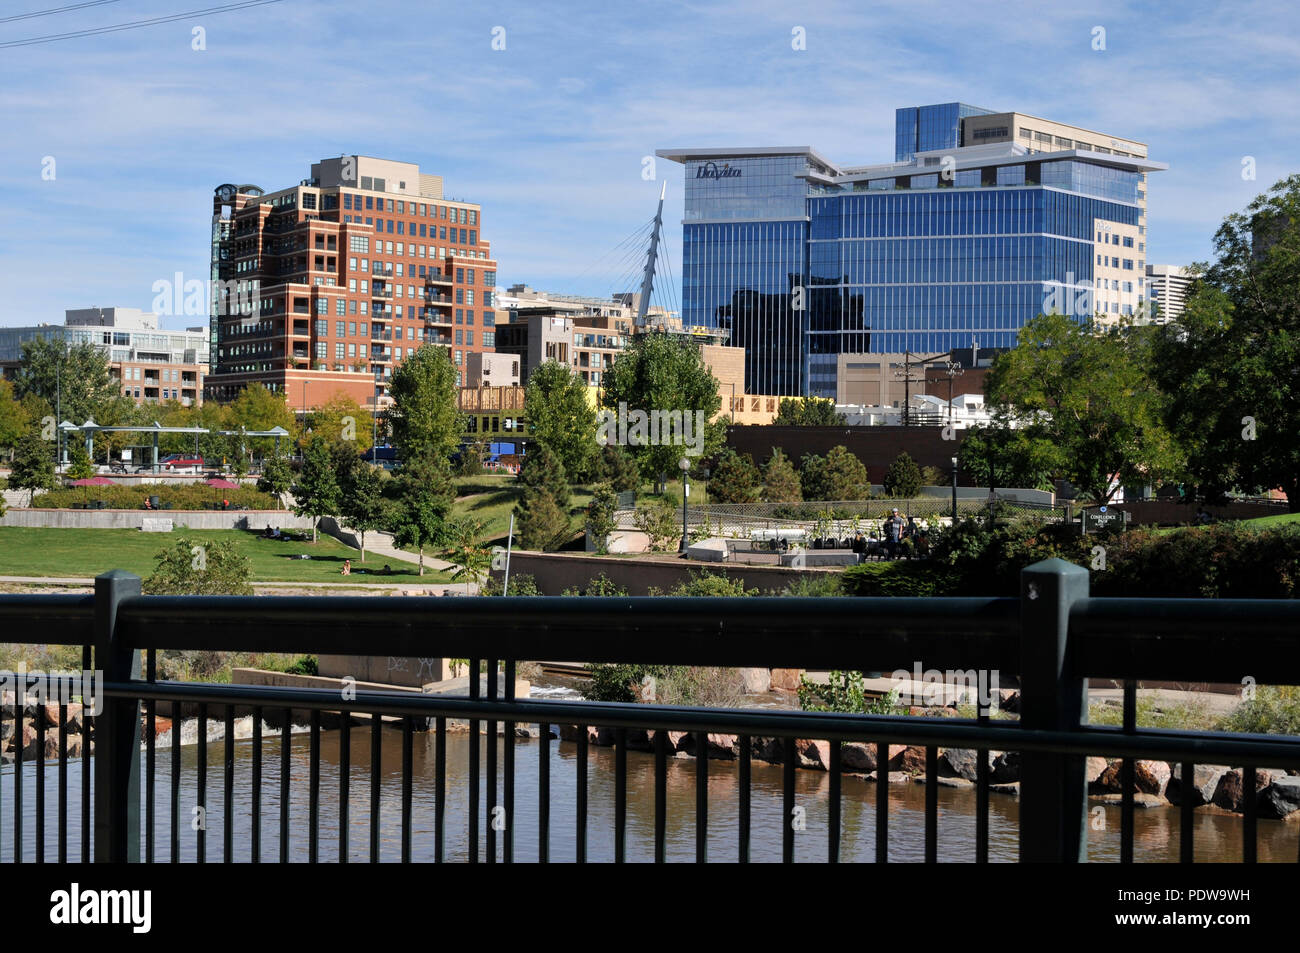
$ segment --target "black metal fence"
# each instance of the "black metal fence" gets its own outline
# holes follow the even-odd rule
[[[378,741],[384,716],[400,718],[402,741],[400,860],[412,858],[412,737],[418,726],[431,725],[435,743],[433,844],[420,855],[446,858],[447,721],[467,720],[473,738],[485,727],[484,743],[468,747],[467,859],[514,859],[514,813],[522,798],[536,799],[537,858],[551,860],[550,727],[565,724],[604,726],[615,733],[614,860],[627,859],[627,759],[630,733],[654,732],[654,859],[665,860],[667,731],[695,733],[696,860],[708,860],[708,734],[738,735],[737,858],[748,861],[753,830],[750,805],[753,738],[784,738],[784,816],[794,807],[796,739],[825,739],[830,745],[825,857],[833,863],[842,856],[840,744],[873,743],[882,775],[893,744],[922,746],[926,753],[924,859],[938,859],[937,753],[944,747],[977,751],[975,860],[989,855],[989,750],[1021,752],[1019,856],[1022,861],[1084,861],[1088,802],[1083,763],[1090,754],[1122,758],[1121,862],[1134,860],[1134,761],[1153,758],[1180,763],[1186,779],[1195,763],[1244,764],[1243,861],[1256,860],[1256,768],[1300,766],[1300,738],[1138,729],[1137,680],[1300,683],[1300,602],[1089,598],[1086,570],[1050,559],[1023,571],[1020,598],[866,599],[515,598],[215,597],[140,596],[140,578],[116,570],[97,578],[94,596],[0,595],[0,624],[5,642],[82,646],[83,666],[103,671],[105,703],[95,719],[93,770],[81,771],[80,843],[69,843],[66,718],[59,714],[58,860],[149,861],[160,859],[156,826],[170,827],[170,860],[179,861],[181,733],[174,725],[169,754],[155,749],[156,704],[197,705],[199,800],[207,790],[206,722],[225,718],[223,861],[261,858],[263,718],[309,711],[311,756],[306,844],[310,861],[320,856],[321,748],[322,713],[339,713],[338,857],[347,859],[351,716],[369,714],[371,729],[370,860],[381,860]],[[539,660],[886,671],[899,669],[986,670],[1019,677],[1020,720],[930,718],[515,699],[515,660]],[[156,680],[156,654],[163,649],[469,658],[471,671],[505,672],[500,697],[496,678],[471,679],[468,699],[412,693],[177,683]],[[232,722],[236,708],[253,711],[246,846],[234,842],[231,793],[235,783]],[[36,773],[37,810],[28,831],[20,783],[12,785],[12,855],[21,860],[27,836],[46,855],[43,744]],[[1112,678],[1125,684],[1122,728],[1087,726],[1087,679]],[[554,860],[587,859],[588,736],[576,735],[575,854]],[[517,790],[515,726],[539,725],[536,790]],[[280,733],[279,860],[290,860],[290,737]],[[876,785],[875,860],[889,860],[889,784]],[[1193,859],[1192,799],[1183,796],[1179,854],[1184,863]],[[169,793],[156,791],[159,758],[170,756]],[[781,836],[783,860],[794,859],[795,830],[785,822]],[[19,706],[12,711],[20,740],[27,725]],[[197,860],[207,860],[206,834],[198,831]],[[32,726],[44,740],[48,727],[41,709]]]

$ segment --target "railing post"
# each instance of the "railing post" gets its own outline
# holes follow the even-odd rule
[[[96,721],[94,768],[94,862],[139,863],[140,743],[141,706],[138,699],[107,698],[96,699],[102,706]],[[123,648],[118,637],[118,610],[122,601],[141,594],[141,578],[121,570],[113,570],[96,577],[94,615],[95,663],[104,683],[139,680],[141,672],[140,652]]]
[[[1089,596],[1089,572],[1083,568],[1054,557],[1024,568],[1021,575],[1021,660],[1020,723],[1025,730],[1072,731],[1087,721],[1087,682],[1073,673],[1069,640],[1069,614],[1073,604]],[[1046,752],[1022,752],[1020,803],[1020,861],[1025,862],[1078,862],[1086,859],[1086,787],[1083,757]]]

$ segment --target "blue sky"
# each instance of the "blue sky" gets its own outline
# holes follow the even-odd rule
[[[892,160],[895,107],[958,100],[997,110],[1017,110],[1145,141],[1153,158],[1171,164],[1148,183],[1149,262],[1180,264],[1209,257],[1217,224],[1281,177],[1300,170],[1299,25],[1284,3],[1090,3],[1086,7],[1018,2],[734,3],[514,3],[434,4],[284,0],[271,5],[135,30],[0,51],[0,325],[60,322],[65,308],[114,305],[149,308],[159,279],[207,278],[212,188],[228,180],[281,189],[309,175],[311,161],[357,152],[409,161],[444,177],[448,195],[483,203],[483,230],[500,262],[500,283],[583,294],[608,295],[624,270],[610,250],[651,217],[661,181],[668,182],[668,251],[680,276],[681,168],[661,159],[656,182],[642,179],[642,159],[659,148],[728,145],[810,145],[838,163],[859,164]],[[121,0],[95,8],[0,24],[0,42],[216,6],[224,0]],[[60,6],[65,0],[10,0],[0,17]],[[806,32],[806,51],[791,49],[795,26]],[[1095,26],[1105,27],[1106,50],[1092,49]],[[1256,181],[1241,178],[1246,155],[1256,162]],[[505,28],[505,51],[490,48],[497,26]],[[206,50],[191,48],[195,26],[204,28]],[[55,158],[54,179],[41,177],[46,156]],[[204,323],[178,316],[168,326]]]

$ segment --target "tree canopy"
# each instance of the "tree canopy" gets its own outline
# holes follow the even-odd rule
[[[571,367],[550,359],[531,371],[525,393],[525,409],[530,432],[536,440],[546,444],[556,454],[570,478],[578,482],[584,482],[593,476],[599,464],[600,446],[597,441],[597,409],[588,401],[587,386]]]
[[[405,466],[416,459],[448,461],[459,446],[465,423],[457,402],[456,367],[452,364],[447,347],[426,343],[399,365],[392,375],[389,385],[389,392],[395,402],[390,414],[392,432]]]

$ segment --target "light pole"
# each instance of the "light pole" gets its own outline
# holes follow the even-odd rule
[[[683,531],[679,551],[684,554],[688,552],[688,521],[687,517],[689,501],[689,485],[688,478],[690,463],[686,456],[679,459],[678,466],[682,473],[683,491]]]
[[[957,490],[958,468],[958,457],[954,455],[951,459],[952,469],[952,521],[954,528],[957,523]]]

